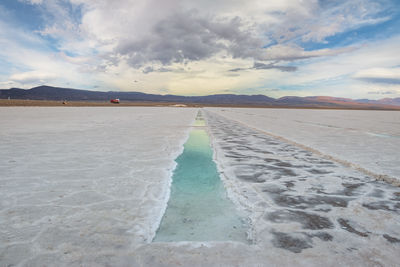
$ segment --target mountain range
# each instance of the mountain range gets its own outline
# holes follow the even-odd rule
[[[189,96],[167,95],[148,94],[139,92],[128,92],[110,91],[106,92],[85,90],[47,86],[43,85],[29,89],[12,88],[0,90],[0,99],[49,100],[53,100],[58,101],[62,100],[75,101],[108,101],[114,98],[119,98],[122,102],[126,101],[145,102],[164,102],[190,104],[215,105],[259,106],[286,107],[299,107],[340,108],[354,108],[377,109],[400,109],[400,98],[386,98],[378,100],[341,98],[325,96],[311,96],[307,97],[287,96],[276,99],[263,95],[246,95],[224,94],[219,94],[203,96]]]

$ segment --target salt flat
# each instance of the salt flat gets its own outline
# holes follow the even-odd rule
[[[166,205],[171,173],[175,166],[174,159],[180,154],[188,133],[189,126],[193,121],[197,111],[193,109],[159,108],[144,107],[138,108],[50,108],[30,107],[32,108],[0,108],[0,266],[35,262],[41,265],[45,258],[50,258],[51,265],[70,264],[89,255],[101,255],[115,251],[130,251],[138,244],[150,242],[154,235]]]
[[[317,150],[323,153],[348,162],[381,176],[387,176],[400,182],[400,127],[400,112],[392,111],[330,110],[290,109],[260,109],[228,108],[209,108],[214,112],[245,124],[250,127],[290,140]]]
[[[216,154],[216,158],[228,191],[237,205],[248,212],[253,225],[252,237],[255,244],[263,248],[266,255],[275,254],[286,255],[275,250],[279,248],[294,253],[293,261],[301,265],[318,265],[322,263],[336,266],[335,262],[354,265],[377,265],[394,266],[400,258],[400,233],[399,229],[400,215],[400,188],[377,180],[360,172],[319,156],[314,153],[292,145],[214,113],[206,112]]]
[[[174,161],[181,152],[198,109],[176,108],[2,108],[0,114],[0,265],[43,266],[222,266],[335,266],[339,265],[396,266],[400,259],[400,189],[353,169],[254,129],[250,118],[255,115],[242,114],[242,109],[233,109],[228,112],[217,109],[203,109],[213,147],[215,160],[228,194],[238,210],[247,215],[250,221],[249,244],[238,242],[151,242],[163,215],[168,198],[172,171],[176,165]],[[290,116],[283,110],[282,117],[290,123]],[[396,134],[396,127],[392,127],[392,135]],[[308,130],[301,126],[299,132]]]

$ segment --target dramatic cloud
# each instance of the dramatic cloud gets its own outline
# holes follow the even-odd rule
[[[134,34],[121,37],[114,51],[129,63],[132,67],[139,68],[148,63],[159,62],[164,65],[169,65],[173,63],[186,63],[190,61],[198,61],[212,57],[220,53],[235,58],[243,58],[268,61],[273,60],[297,60],[315,57],[331,56],[350,51],[354,48],[329,49],[329,48],[312,51],[306,51],[295,43],[287,44],[287,40],[299,38],[297,36],[303,34],[303,41],[323,41],[323,39],[347,28],[343,26],[337,26],[335,31],[329,31],[318,28],[312,30],[308,27],[315,28],[318,24],[314,15],[308,12],[318,12],[317,5],[312,4],[316,1],[306,1],[305,6],[311,9],[298,13],[298,9],[292,10],[298,6],[289,7],[287,12],[280,15],[277,21],[272,20],[248,21],[247,14],[239,14],[235,16],[223,12],[217,15],[210,12],[203,14],[196,8],[183,11],[175,11],[170,14],[163,14],[162,19],[150,22],[146,33],[139,31],[140,39]],[[353,22],[357,24],[377,22],[365,20],[366,14],[362,14],[361,18]],[[291,30],[297,20],[305,20],[300,25],[306,25],[295,30]],[[267,27],[274,29],[271,38],[265,38]],[[344,23],[347,27],[351,22],[347,18]],[[276,25],[287,25],[290,29],[286,29]],[[311,36],[318,32],[318,37]],[[329,19],[339,19],[334,16]],[[274,41],[278,44],[271,46]],[[369,16],[371,12],[366,12]],[[132,25],[133,30],[136,25]]]
[[[289,93],[294,95],[319,94],[340,96],[344,94],[365,96],[376,89],[371,86],[378,83],[390,86],[387,91],[399,92],[398,77],[390,71],[399,67],[395,47],[398,43],[399,3],[394,0],[337,0],[333,1],[317,0],[287,1],[243,0],[145,0],[20,0],[0,2],[0,83],[14,82],[14,86],[28,87],[52,80],[57,85],[92,89],[94,84],[99,85],[99,90],[129,90],[156,93],[174,93],[196,95],[208,93],[230,92],[261,93],[277,96]],[[388,47],[385,52],[380,47],[382,42]],[[380,73],[377,69],[386,69],[386,74]]]
[[[296,60],[315,57],[337,55],[350,49],[331,49],[327,48],[314,51],[306,51],[297,44],[292,42],[300,37],[304,41],[311,41],[322,42],[327,37],[355,26],[378,23],[373,17],[383,8],[376,4],[370,6],[374,8],[366,8],[369,1],[355,1],[351,4],[344,2],[324,11],[316,1],[304,1],[301,5],[294,2],[290,4],[264,3],[257,1],[250,1],[248,5],[255,5],[254,15],[246,12],[247,7],[243,8],[243,12],[231,11],[235,8],[240,11],[244,3],[224,1],[216,1],[216,10],[211,9],[213,5],[201,5],[194,1],[179,1],[173,0],[163,1],[162,6],[159,1],[148,1],[144,4],[137,1],[83,1],[75,0],[71,3],[83,5],[85,11],[83,15],[80,30],[100,41],[97,45],[112,47],[109,43],[113,41],[114,47],[110,53],[115,53],[113,64],[117,64],[122,60],[126,60],[131,67],[139,68],[147,64],[158,63],[169,65],[173,63],[186,63],[192,61],[200,61],[219,54],[235,58],[246,58],[256,60]],[[70,29],[75,32],[74,23],[68,23],[65,13],[60,15],[62,22],[56,22],[43,33],[49,34],[57,34],[58,24],[64,25],[63,29]],[[352,12],[354,6],[358,6],[356,13]]]
[[[125,57],[131,66],[140,68],[143,64],[151,62],[159,62],[164,65],[169,65],[172,63],[184,63],[188,61],[199,61],[210,57],[224,50],[231,46],[239,46],[248,47],[245,43],[249,43],[253,39],[249,33],[240,31],[240,21],[238,18],[227,20],[217,21],[213,18],[200,17],[196,12],[189,12],[185,14],[175,14],[156,24],[151,30],[149,36],[140,40],[122,40],[116,50],[117,53]],[[235,53],[240,57],[239,51]],[[253,48],[258,46],[252,45]]]

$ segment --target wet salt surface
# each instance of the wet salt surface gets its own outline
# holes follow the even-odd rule
[[[284,109],[208,108],[210,110],[226,117],[240,122],[249,126],[309,147],[317,150],[325,154],[358,166],[379,176],[387,176],[393,179],[397,179],[397,183],[400,184],[400,142],[400,112],[396,111],[348,110],[323,110],[301,109]]]
[[[381,182],[377,182],[363,174],[261,133],[211,112],[206,113],[217,166],[229,197],[252,221],[253,246],[237,242],[194,242],[150,243],[164,212],[176,157],[181,154],[197,109],[147,108],[7,108],[0,111],[0,265],[45,266],[172,266],[322,266],[352,265],[375,266],[396,266],[400,259],[399,205],[400,201],[400,189]]]
[[[394,243],[392,259],[400,259],[400,243],[396,242],[400,239],[400,188],[376,180],[361,173],[315,155],[310,152],[282,142],[211,112],[207,112],[208,121],[213,138],[220,167],[227,179],[228,189],[243,209],[248,209],[254,225],[256,243],[272,242],[273,246],[297,253],[315,247],[329,246],[333,253],[345,253],[340,250],[357,251],[370,247],[379,250]]]

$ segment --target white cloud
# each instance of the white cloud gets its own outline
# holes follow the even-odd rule
[[[384,3],[380,3],[376,1],[364,0],[355,0],[353,1],[344,1],[337,5],[333,5],[328,8],[323,6],[318,7],[313,17],[310,18],[302,22],[301,26],[299,26],[302,41],[324,42],[325,38],[326,38],[345,31],[355,29],[362,26],[368,25],[372,25],[380,23],[390,19],[390,16],[380,17],[375,16],[387,8]],[[336,3],[332,1],[331,4]]]
[[[353,78],[364,80],[369,82],[380,83],[389,83],[400,84],[400,68],[371,68],[369,69],[364,69],[356,72],[353,76]]]
[[[24,2],[31,4],[42,4],[43,2],[43,0],[19,0],[17,1]]]
[[[302,47],[294,44],[288,45],[284,45],[278,44],[268,48],[263,51],[264,54],[261,58],[265,60],[280,60],[291,61],[310,58],[326,56],[332,56],[337,55],[343,53],[349,52],[355,49],[354,47],[348,47],[336,49],[322,49],[309,51],[305,51]]]
[[[11,75],[9,79],[12,81],[21,83],[25,84],[26,83],[45,83],[55,79],[59,77],[56,74],[52,73],[37,71],[30,71],[28,72],[18,73]]]
[[[266,84],[271,87],[279,85],[284,88],[293,88],[293,90],[287,91],[283,90],[279,92],[279,95],[291,94],[296,95],[327,95],[340,97],[363,98],[379,97],[367,93],[373,91],[391,91],[395,93],[390,97],[400,97],[400,82],[395,82],[398,77],[398,64],[400,61],[400,54],[397,52],[400,41],[400,36],[394,36],[387,39],[368,43],[347,53],[339,54],[333,57],[315,58],[304,60],[298,71],[291,73],[280,73],[267,78]]]

